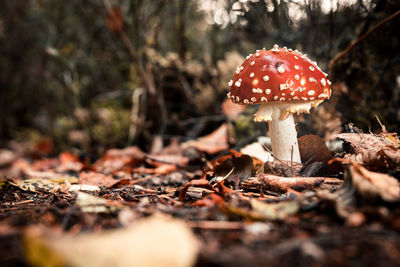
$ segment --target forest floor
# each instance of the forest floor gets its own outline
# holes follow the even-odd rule
[[[299,140],[304,165],[277,160],[273,163],[265,163],[255,156],[228,149],[227,141],[218,137],[219,132],[185,144],[173,141],[167,146],[155,143],[151,153],[145,153],[136,147],[109,150],[95,162],[66,151],[53,158],[46,154],[46,143],[31,148],[0,149],[0,170],[3,178],[0,182],[0,266],[75,266],[256,266],[343,266],[398,266],[400,259],[400,189],[398,181],[400,177],[400,143],[395,135],[384,132],[380,134],[346,133],[337,136],[343,143],[344,150],[339,153],[331,152],[316,136],[307,136]]]

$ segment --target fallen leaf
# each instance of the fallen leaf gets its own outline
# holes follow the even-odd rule
[[[82,170],[84,166],[84,165],[81,161],[80,163],[79,157],[69,152],[64,152],[59,155],[59,159],[60,165],[55,169],[59,172],[63,172],[72,171],[78,172]]]
[[[174,165],[178,166],[183,167],[187,166],[189,159],[186,157],[182,156],[178,154],[162,154],[160,155],[154,155],[146,156],[145,159],[146,163],[150,165],[155,167],[159,167],[163,165]]]
[[[81,184],[93,185],[100,186],[98,187],[104,186],[108,188],[113,186],[119,182],[119,180],[115,179],[110,176],[100,173],[90,171],[88,172],[81,172],[79,176],[79,180]]]
[[[273,157],[271,153],[265,150],[264,146],[260,143],[259,142],[255,142],[251,144],[249,144],[247,145],[240,150],[241,153],[246,154],[254,158],[256,158],[263,162],[267,162],[267,161],[271,162],[273,161]]]
[[[221,206],[225,204],[225,202],[223,198],[219,195],[214,193],[206,195],[203,199],[201,199],[196,201],[191,205],[194,206],[203,206],[207,207],[214,206]]]
[[[56,180],[41,178],[34,178],[22,180],[11,180],[7,182],[12,185],[22,190],[36,193],[43,192],[54,193],[58,191],[66,191],[72,183],[77,183],[78,181],[76,177],[65,177],[62,180],[60,176],[59,178],[55,179]]]
[[[117,210],[121,207],[117,205],[107,205],[108,201],[105,199],[98,197],[82,192],[77,191],[77,196],[75,202],[76,205],[79,206],[82,211],[82,212],[91,213],[107,213],[112,212]]]
[[[93,192],[100,191],[100,187],[99,187],[95,185],[78,184],[74,184],[70,186],[69,185],[68,191],[89,191]]]
[[[375,170],[400,169],[400,146],[390,138],[380,135],[357,133],[345,133],[337,135],[337,138],[344,140],[344,147],[346,152],[348,153],[344,158],[360,164],[366,165],[370,169]]]
[[[166,164],[162,164],[164,165],[159,166],[156,168],[154,173],[160,175],[166,175],[176,171],[177,169],[178,168],[174,165]]]
[[[197,140],[191,141],[186,142],[182,144],[182,148],[185,149],[189,147],[193,147],[197,149],[202,152],[205,152],[209,154],[215,154],[220,152],[229,148],[228,139],[228,124],[224,123],[220,127],[210,134],[206,136],[198,138]]]
[[[183,202],[186,200],[186,193],[189,187],[194,186],[203,188],[215,191],[214,190],[210,184],[208,180],[204,179],[195,179],[186,184],[182,189],[179,194],[179,200]]]
[[[300,208],[300,204],[296,201],[284,201],[276,203],[265,203],[261,201],[255,199],[251,199],[250,203],[252,208],[254,212],[258,213],[258,216],[262,217],[266,220],[282,220],[297,213]]]
[[[238,157],[232,155],[215,167],[213,171],[217,177],[226,177],[226,180],[233,182],[238,185],[242,181],[252,176],[255,172],[254,164],[252,157],[246,155],[242,155]]]
[[[106,152],[104,156],[99,159],[93,166],[94,170],[105,173],[109,173],[120,170],[124,167],[129,167],[131,168],[138,167],[144,162],[145,153],[141,151],[138,147],[134,146],[121,149],[111,149]]]
[[[370,171],[363,167],[354,163],[349,165],[345,183],[350,183],[357,193],[361,196],[363,200],[369,200],[373,201],[377,199],[381,199],[387,202],[400,202],[400,189],[399,182],[393,177],[386,174],[374,172]]]
[[[327,163],[331,158],[330,152],[326,145],[325,141],[320,137],[316,135],[311,134],[302,136],[298,139],[298,143],[301,156],[301,161],[304,163],[318,162],[322,162]]]
[[[66,235],[51,235],[47,229],[37,227],[28,229],[24,236],[24,248],[28,262],[34,266],[75,266],[79,267],[90,266],[135,266],[150,267],[154,266],[179,267],[189,267],[195,264],[199,246],[197,239],[184,221],[160,214],[156,214],[146,218],[142,219],[125,228],[98,233],[81,234],[74,237]]]
[[[336,192],[332,193],[326,190],[318,192],[319,198],[330,203],[334,204],[337,214],[343,218],[347,218],[369,204],[383,203],[387,202],[392,203],[396,203],[400,202],[400,186],[398,180],[386,174],[374,172],[368,170],[355,162],[348,162],[348,165],[346,166],[343,185]]]

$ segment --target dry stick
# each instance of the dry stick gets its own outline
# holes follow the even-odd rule
[[[14,205],[18,205],[30,203],[34,202],[34,200],[25,200],[23,201],[11,203]]]
[[[400,9],[393,14],[386,18],[381,21],[373,27],[366,33],[364,34],[356,40],[349,46],[344,50],[338,54],[330,61],[329,65],[330,73],[329,75],[331,80],[335,79],[334,78],[334,66],[339,59],[340,59],[357,45],[365,39],[372,33],[378,29],[386,23],[392,20],[397,16],[400,14]]]

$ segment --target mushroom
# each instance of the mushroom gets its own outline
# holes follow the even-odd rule
[[[254,104],[261,104],[254,117],[255,122],[267,121],[269,125],[269,133],[271,140],[272,150],[274,157],[280,160],[292,161],[301,163],[300,153],[298,147],[297,134],[293,118],[294,113],[309,113],[311,107],[316,107],[322,102],[331,96],[330,82],[326,77],[328,76],[317,66],[316,62],[311,61],[303,54],[296,50],[284,48],[280,48],[276,44],[271,50],[257,50],[255,54],[250,54],[242,64],[238,66],[234,75],[233,80],[229,81],[230,91],[227,95],[234,103],[247,105]]]

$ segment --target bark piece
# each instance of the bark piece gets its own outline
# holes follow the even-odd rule
[[[259,191],[261,189],[265,190],[276,191],[284,193],[289,189],[293,189],[297,191],[303,191],[309,189],[314,189],[324,187],[340,186],[342,184],[342,180],[334,178],[318,177],[283,177],[265,174],[260,174],[255,177],[252,177],[242,182],[241,186],[243,189]]]

